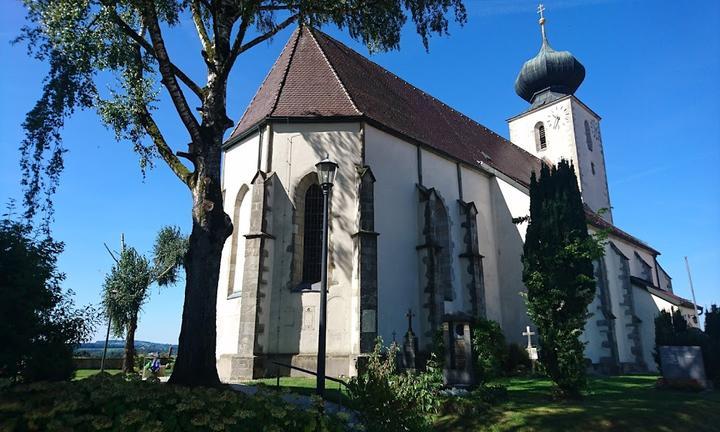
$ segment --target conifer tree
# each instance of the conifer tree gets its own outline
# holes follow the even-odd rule
[[[593,275],[593,260],[603,255],[602,233],[595,238],[589,234],[576,176],[572,164],[563,160],[555,167],[542,166],[539,179],[532,173],[530,188],[530,215],[523,255],[523,280],[527,288],[527,305],[529,315],[537,326],[539,334],[539,358],[556,387],[560,396],[566,398],[578,398],[586,384],[584,354],[584,345],[579,339],[587,319],[587,308],[595,294],[595,281]]]

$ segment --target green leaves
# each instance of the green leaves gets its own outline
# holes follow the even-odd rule
[[[105,279],[103,287],[103,302],[105,309],[112,319],[114,333],[119,336],[124,335],[130,322],[137,317],[143,305],[149,297],[149,287],[156,282],[161,286],[171,285],[177,282],[184,257],[187,251],[187,237],[183,235],[178,227],[172,226],[165,226],[159,231],[154,245],[152,262],[140,254],[133,247],[124,247],[118,259]]]
[[[564,397],[578,397],[585,384],[584,344],[579,340],[587,318],[587,308],[595,296],[595,282],[593,272],[593,260],[603,257],[605,233],[601,232],[593,236],[589,235],[583,205],[572,165],[563,159],[556,167],[542,166],[539,181],[533,172],[530,189],[530,222],[527,230],[523,259],[523,280],[528,290],[526,300],[529,315],[538,327],[540,339],[540,360]]]
[[[178,227],[170,226],[165,226],[158,233],[154,247],[153,260],[155,279],[160,286],[164,286],[177,283],[178,271],[182,266],[185,255],[188,249],[188,240],[186,236],[182,235]]]
[[[63,291],[60,285],[65,276],[56,269],[57,255],[62,252],[63,245],[48,238],[36,240],[29,226],[4,218],[0,223],[0,314],[0,380],[31,382],[37,380],[59,380],[71,378],[74,367],[72,361],[72,350],[74,345],[81,342],[93,333],[96,311],[90,307],[75,309],[72,299],[72,291]]]
[[[58,430],[91,431],[99,430],[124,431],[128,430],[202,432],[210,430],[231,431],[288,431],[336,432],[351,430],[349,425],[337,415],[326,413],[320,416],[317,409],[297,406],[282,399],[280,395],[260,389],[253,397],[229,388],[192,388],[138,381],[127,381],[120,375],[99,374],[82,380],[65,383],[40,383],[36,385],[20,385],[0,393],[0,422],[6,430]]]
[[[134,248],[126,247],[121,253],[117,263],[112,268],[110,272],[105,278],[104,287],[103,303],[108,314],[112,320],[114,333],[118,336],[124,335],[128,325],[136,317],[140,309],[147,299],[149,294],[148,290],[153,278],[153,271],[148,260],[137,252]]]

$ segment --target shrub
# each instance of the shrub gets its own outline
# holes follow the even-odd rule
[[[472,342],[476,363],[475,367],[477,372],[479,382],[486,382],[501,375],[503,371],[503,365],[506,363],[508,355],[507,347],[504,335],[498,323],[487,319],[480,318],[475,321],[472,330]]]
[[[359,412],[367,430],[380,432],[389,431],[417,431],[430,430],[432,415],[436,413],[439,405],[438,391],[442,386],[442,379],[439,371],[435,370],[419,374],[397,374],[396,361],[397,348],[395,343],[384,353],[382,339],[378,338],[374,349],[369,358],[365,371],[349,380],[347,387],[355,407]]]
[[[516,343],[512,343],[508,345],[508,351],[504,367],[505,374],[509,375],[526,373],[532,366],[531,360],[527,351],[525,348]]]
[[[440,411],[441,415],[467,416],[476,416],[485,413],[491,406],[503,401],[507,400],[507,390],[505,386],[495,384],[491,385],[483,385],[464,395],[454,396],[447,396],[442,400]]]
[[[302,408],[286,402],[279,396],[270,392],[259,391],[256,395],[251,396],[225,388],[180,387],[167,384],[155,384],[138,381],[126,381],[122,377],[100,374],[83,380],[71,382],[23,384],[12,387],[0,394],[0,422],[5,430],[63,430],[86,431],[102,430],[143,431],[201,431],[216,430],[239,431],[257,430],[268,431],[344,431],[347,425],[335,415],[319,416],[317,410]]]
[[[0,312],[0,377],[12,382],[22,381],[27,382],[42,380],[66,380],[72,378],[74,370],[72,359],[73,347],[92,333],[97,314],[92,308],[75,309],[71,291],[63,291],[60,286],[65,276],[56,269],[57,255],[63,251],[63,244],[48,238],[36,240],[37,233],[26,225],[6,219],[0,222]]]

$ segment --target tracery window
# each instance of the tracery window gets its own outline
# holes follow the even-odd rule
[[[309,186],[305,194],[303,240],[302,275],[302,282],[312,284],[320,281],[322,250],[323,196],[320,185],[314,184]]]
[[[593,146],[592,139],[591,131],[589,123],[586,119],[584,123],[585,134],[587,147],[591,151],[593,150]]]

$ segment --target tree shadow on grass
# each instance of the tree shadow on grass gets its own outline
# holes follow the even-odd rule
[[[641,376],[623,376],[592,379],[585,399],[577,402],[552,401],[552,384],[546,380],[507,380],[509,401],[493,409],[501,414],[473,419],[456,418],[446,424],[454,426],[440,429],[446,431],[607,431],[706,431],[717,430],[717,425],[720,421],[720,394],[716,392],[694,393],[654,389],[655,377]]]

